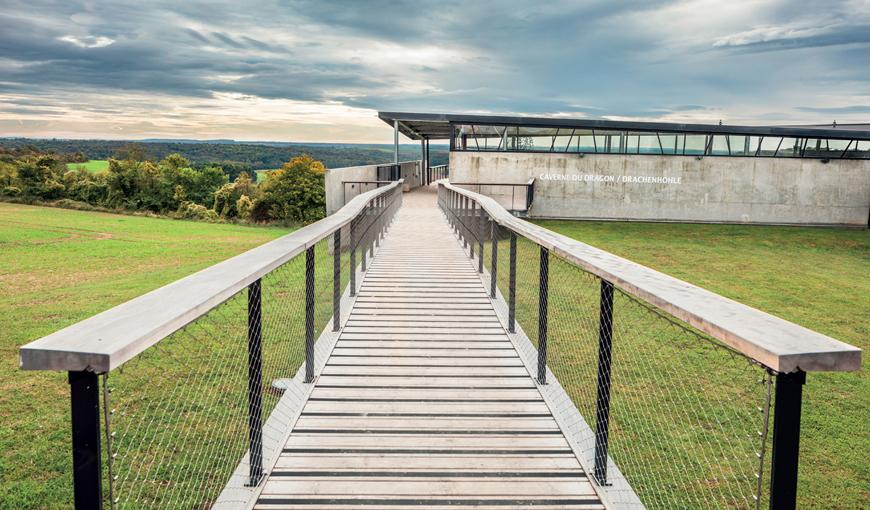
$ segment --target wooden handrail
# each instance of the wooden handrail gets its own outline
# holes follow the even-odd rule
[[[400,187],[404,181],[400,180],[357,196],[334,214],[298,230],[150,292],[21,347],[20,352],[20,368],[26,370],[49,370],[109,372],[171,334],[205,314],[252,283],[349,223],[360,214],[371,199]]]
[[[752,359],[780,373],[790,373],[796,371],[854,371],[861,367],[861,349],[727,298],[691,284],[515,217],[489,197],[440,181],[438,185],[475,200],[494,221],[552,252],[561,258],[606,281],[632,295],[710,335],[724,344]]]

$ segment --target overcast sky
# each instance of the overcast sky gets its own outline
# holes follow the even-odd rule
[[[0,136],[91,138],[232,138],[240,140],[391,142],[391,130],[376,118],[376,110],[499,113],[757,124],[856,122],[870,121],[870,0],[838,1],[723,0],[622,2],[613,0],[565,2],[454,0],[431,2],[332,1],[210,2],[2,0],[0,11]]]

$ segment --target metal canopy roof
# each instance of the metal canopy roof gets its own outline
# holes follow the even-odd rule
[[[400,132],[412,140],[433,139],[449,139],[451,135],[450,124],[480,124],[500,126],[556,127],[565,128],[640,131],[647,131],[681,133],[705,133],[762,136],[782,136],[800,138],[825,138],[870,140],[870,129],[867,124],[842,125],[835,128],[814,126],[748,126],[654,122],[618,121],[599,119],[578,119],[537,117],[423,113],[401,112],[379,112],[377,116],[391,126],[398,120]]]

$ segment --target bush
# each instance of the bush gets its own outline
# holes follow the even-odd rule
[[[242,195],[239,199],[236,204],[236,208],[239,218],[243,220],[248,220],[251,216],[251,212],[253,208],[253,201],[246,195]]]
[[[8,196],[13,197],[17,197],[21,195],[21,189],[15,186],[5,186],[2,190],[2,194]]]
[[[325,168],[323,164],[306,155],[294,158],[280,169],[268,174],[265,182],[260,185],[261,196],[255,201],[250,216],[256,221],[272,221],[311,222],[325,217],[325,195],[324,178]]]
[[[216,212],[201,205],[193,202],[184,202],[173,217],[184,219],[193,219],[203,221],[216,222],[220,221],[220,218]]]

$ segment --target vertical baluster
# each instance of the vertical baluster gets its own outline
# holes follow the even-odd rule
[[[517,236],[515,232],[510,231],[509,252],[509,302],[508,330],[511,334],[516,332],[515,323],[516,325],[516,272],[517,250]]]
[[[315,262],[314,258],[315,252],[315,247],[311,246],[306,251],[305,311],[305,358],[306,370],[305,383],[311,383],[314,379],[314,293],[315,277],[314,270]]]
[[[776,375],[771,467],[771,496],[769,506],[770,510],[790,510],[796,508],[798,472],[800,428],[802,397],[802,388],[805,383],[806,373],[799,370],[792,373],[781,373]]]
[[[75,510],[102,509],[102,482],[100,426],[99,389],[98,373],[86,371],[69,371],[68,376],[70,391],[72,438],[73,476],[73,493]]]
[[[613,292],[613,285],[605,280],[600,281],[599,335],[597,386],[595,447],[594,460],[594,476],[598,484],[602,486],[607,485],[607,462],[609,443],[609,417],[611,382],[612,348]]]
[[[249,475],[248,486],[258,486],[263,476],[262,409],[262,313],[261,280],[258,279],[248,286],[248,315],[247,319],[248,339],[248,414],[249,436]]]
[[[540,247],[539,296],[538,339],[538,382],[542,385],[546,383],[547,346],[548,324],[548,288],[549,266],[549,252],[546,248]]]
[[[491,260],[490,283],[490,294],[492,298],[496,298],[497,270],[498,272],[498,241],[497,237],[498,231],[498,226],[496,222],[491,220],[490,222],[491,246]]]
[[[341,301],[341,291],[340,287],[341,281],[341,227],[334,232],[333,245],[333,322],[333,331],[339,331],[340,327]]]

